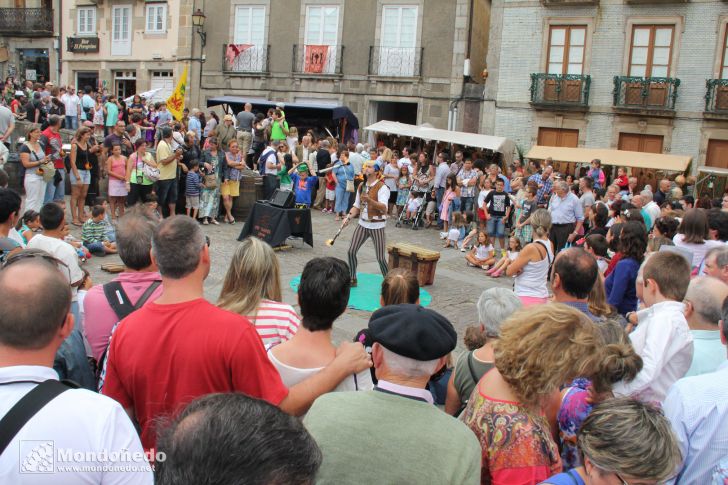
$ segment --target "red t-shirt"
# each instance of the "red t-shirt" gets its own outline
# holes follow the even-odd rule
[[[50,127],[49,127],[42,131],[41,145],[43,148],[45,153],[50,156],[54,163],[54,167],[57,169],[61,169],[65,168],[64,161],[60,154],[62,149],[62,139],[60,133],[52,131]]]
[[[151,302],[124,319],[113,335],[107,362],[107,374],[102,393],[116,400],[125,408],[132,408],[141,428],[141,442],[146,449],[154,448],[156,441],[156,422],[161,417],[175,416],[189,402],[200,396],[212,393],[241,392],[277,405],[286,397],[288,392],[274,366],[270,363],[262,343],[254,327],[246,318],[219,308],[202,299],[177,304],[163,305]]]

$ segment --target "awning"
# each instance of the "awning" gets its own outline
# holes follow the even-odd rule
[[[724,168],[715,167],[702,165],[698,167],[698,173],[707,173],[715,175],[724,176],[728,176],[728,169]]]
[[[677,172],[684,172],[692,160],[690,156],[682,155],[660,154],[596,148],[576,148],[541,146],[537,145],[532,147],[525,158],[542,160],[550,157],[555,161],[587,163],[594,159],[599,159],[603,165],[619,166]]]
[[[284,102],[284,109],[286,113],[286,118],[291,119],[297,117],[336,120],[347,118],[347,129],[359,129],[358,119],[350,109],[346,106],[334,106],[325,104],[303,103],[290,103]],[[231,107],[234,113],[242,111],[246,103],[252,104],[255,110],[265,111],[271,108],[275,108],[279,102],[264,99],[230,96],[213,97],[207,100],[207,107],[211,107],[221,105],[227,105]]]

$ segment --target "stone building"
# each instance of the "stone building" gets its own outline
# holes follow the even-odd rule
[[[192,63],[190,57],[193,42],[199,40],[193,34],[191,17],[193,0],[113,0],[71,0],[64,3],[63,27],[63,72],[60,83],[74,85],[82,88],[88,85],[107,90],[123,98],[139,93],[159,88],[154,100],[166,99],[171,93],[185,66]]]
[[[726,33],[728,3],[716,0],[686,1],[652,0],[493,0],[488,59],[489,78],[486,87],[482,131],[512,138],[525,151],[534,144],[557,146],[616,148],[634,151],[681,154],[693,157],[693,174],[700,164],[728,168],[728,50]]]
[[[28,79],[40,82],[57,81],[60,73],[60,38],[59,11],[58,0],[0,0],[0,74],[4,80],[7,76],[13,76],[17,79]]]
[[[204,52],[194,51],[195,55],[204,59],[200,87],[201,101],[222,95],[267,99],[288,102],[309,102],[346,105],[358,116],[361,126],[384,119],[416,124],[429,123],[436,127],[478,131],[482,96],[482,75],[487,50],[490,0],[207,0],[204,4],[206,45]],[[465,71],[466,59],[469,59],[469,73]]]

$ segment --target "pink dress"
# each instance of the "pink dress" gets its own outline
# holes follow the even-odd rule
[[[443,221],[449,221],[449,208],[452,200],[455,198],[456,194],[454,191],[448,189],[448,191],[443,195],[442,205],[440,213],[440,219]]]
[[[124,197],[128,195],[128,192],[126,188],[125,180],[109,177],[109,197]],[[125,177],[126,173],[126,160],[123,156],[119,158],[112,158],[111,172],[120,176]]]

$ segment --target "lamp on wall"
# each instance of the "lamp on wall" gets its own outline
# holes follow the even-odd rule
[[[196,32],[200,35],[201,39],[201,46],[204,50],[206,43],[206,34],[203,29],[206,17],[202,11],[199,7],[192,15],[192,21],[193,25],[197,28]]]

